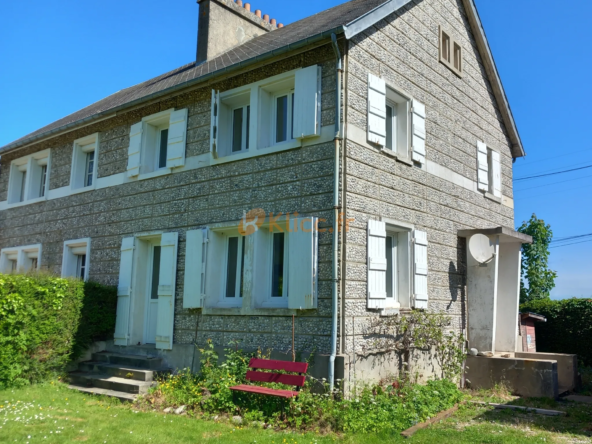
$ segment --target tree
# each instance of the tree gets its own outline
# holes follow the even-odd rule
[[[552,231],[550,225],[546,225],[543,219],[538,219],[534,213],[528,222],[523,222],[522,226],[518,228],[519,232],[532,236],[533,240],[533,244],[523,244],[522,249],[522,271],[520,297],[520,303],[524,303],[540,299],[549,299],[551,290],[555,287],[555,280],[557,273],[548,268],[549,250],[549,245],[553,237]],[[525,277],[529,283],[527,288],[525,284]]]

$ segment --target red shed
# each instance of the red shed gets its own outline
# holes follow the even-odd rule
[[[543,316],[538,314],[527,312],[529,313],[519,313],[520,327],[520,331],[519,333],[522,338],[522,352],[536,352],[536,343],[535,326],[535,322],[546,322],[546,318]]]

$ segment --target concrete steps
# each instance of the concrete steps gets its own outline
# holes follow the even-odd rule
[[[151,387],[156,385],[156,378],[159,373],[170,373],[170,369],[165,367],[161,358],[128,354],[101,352],[92,354],[92,360],[80,363],[78,370],[69,374],[70,388],[77,389],[86,393],[92,393],[115,397],[125,401],[132,401],[139,395],[147,393]]]

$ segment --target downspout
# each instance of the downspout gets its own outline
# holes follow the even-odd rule
[[[341,54],[338,46],[336,34],[332,33],[331,36],[333,48],[336,56],[336,75],[335,136],[334,141],[335,147],[334,170],[334,187],[333,191],[334,197],[333,232],[333,258],[332,281],[332,320],[331,343],[331,352],[329,365],[328,378],[331,394],[334,388],[335,378],[335,362],[337,351],[338,309],[338,288],[339,278],[338,274],[339,228],[340,215],[339,196],[340,158],[341,126],[341,91],[343,67],[342,66]]]

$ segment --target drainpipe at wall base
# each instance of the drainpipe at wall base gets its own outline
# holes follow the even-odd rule
[[[339,280],[338,261],[339,223],[340,219],[339,214],[340,209],[339,202],[339,179],[340,157],[341,127],[341,88],[343,68],[342,67],[341,54],[337,42],[336,34],[332,33],[331,36],[333,48],[336,56],[336,96],[335,129],[334,187],[333,192],[334,196],[333,235],[333,258],[332,281],[332,320],[331,343],[331,353],[329,363],[328,378],[331,394],[334,388],[335,378],[335,362],[337,351],[337,333],[338,311],[338,286]]]

